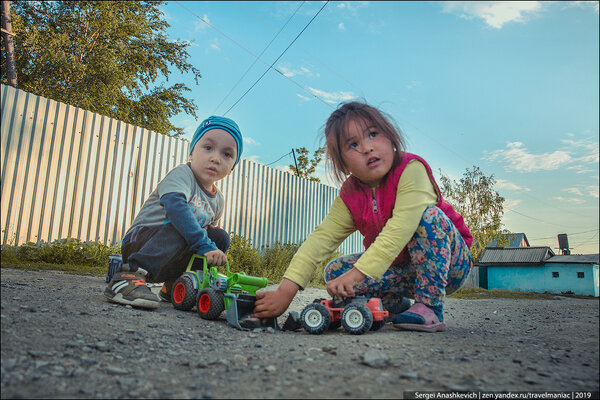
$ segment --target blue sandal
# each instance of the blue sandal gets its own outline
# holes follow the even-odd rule
[[[444,331],[446,328],[446,324],[440,321],[434,311],[423,303],[415,303],[406,311],[394,317],[392,321],[395,327],[399,329],[427,332],[433,332]]]

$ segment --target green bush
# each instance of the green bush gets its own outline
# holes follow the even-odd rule
[[[296,253],[300,245],[289,243],[283,244],[277,241],[272,246],[262,246],[263,253],[260,268],[259,276],[268,278],[270,282],[280,282],[295,253]]]
[[[107,266],[108,262],[108,256],[111,254],[120,254],[120,245],[108,246],[104,244],[96,242],[81,242],[79,239],[68,238],[56,240],[50,243],[41,242],[37,243],[28,242],[20,246],[2,246],[2,263],[15,262],[36,262],[54,264],[68,264],[87,265],[95,267],[100,267]]]
[[[232,272],[243,272],[248,275],[257,276],[260,269],[261,256],[258,249],[252,248],[252,241],[232,232],[230,240],[230,247],[226,254],[230,268]]]

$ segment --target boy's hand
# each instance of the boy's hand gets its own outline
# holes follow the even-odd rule
[[[225,254],[220,250],[212,250],[214,251],[210,251],[203,254],[206,258],[208,264],[211,265],[219,265],[217,266],[223,265],[227,263],[227,258]]]
[[[257,292],[254,312],[251,317],[258,318],[270,318],[277,317],[285,312],[299,289],[299,286],[290,280],[284,278],[278,287],[275,291]]]
[[[341,298],[354,297],[355,295],[354,286],[365,281],[366,275],[361,272],[356,268],[352,268],[351,270],[343,274],[337,278],[330,281],[326,283],[327,290],[329,294],[332,298]]]

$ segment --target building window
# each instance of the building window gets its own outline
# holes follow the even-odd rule
[[[552,277],[554,278],[558,278],[559,276],[559,272],[552,272]]]
[[[584,278],[584,272],[577,272],[577,278]]]

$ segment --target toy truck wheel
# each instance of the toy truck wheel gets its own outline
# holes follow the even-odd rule
[[[179,310],[188,311],[194,307],[196,299],[196,290],[194,287],[193,282],[191,277],[187,275],[183,275],[175,281],[172,289],[171,300],[174,308]]]
[[[312,303],[305,307],[301,314],[301,320],[303,328],[309,333],[314,334],[319,334],[329,327],[330,319],[330,315],[329,311],[326,307],[321,304],[317,303]]]
[[[386,322],[385,320],[380,320],[382,321],[373,321],[373,323],[371,327],[371,331],[376,331],[380,329],[384,326]]]
[[[342,325],[346,331],[352,334],[362,334],[370,329],[373,323],[373,317],[371,311],[364,304],[356,303],[352,303],[345,307],[341,317]]]
[[[223,293],[217,291],[211,288],[207,288],[202,290],[198,293],[197,308],[201,318],[211,320],[218,318],[225,308],[224,303],[224,298]]]

